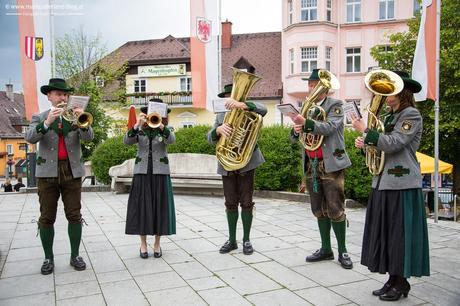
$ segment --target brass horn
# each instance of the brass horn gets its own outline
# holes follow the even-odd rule
[[[234,171],[242,168],[248,164],[252,156],[262,125],[262,116],[254,112],[240,109],[233,109],[225,114],[224,122],[231,126],[233,130],[230,137],[222,135],[219,140],[216,147],[216,156],[226,171]],[[249,92],[255,84],[261,78],[255,75],[232,67],[233,71],[233,85],[231,94],[231,98],[237,101],[244,102]]]
[[[369,71],[365,77],[365,85],[373,94],[371,102],[367,108],[368,114],[368,121],[367,125],[368,129],[373,129],[379,132],[379,133],[384,132],[384,124],[379,118],[387,97],[388,96],[395,95],[402,91],[404,87],[404,83],[401,77],[392,71],[381,69]],[[365,149],[366,157],[366,165],[372,175],[379,175],[383,170],[385,158],[385,153],[374,146],[367,145]]]
[[[301,114],[304,118],[319,121],[327,121],[327,115],[324,109],[316,104],[319,97],[330,89],[334,89],[335,90],[340,88],[340,84],[338,79],[332,73],[327,70],[319,70],[318,73],[320,79],[318,83],[315,87],[309,94],[304,102],[301,110]],[[321,146],[324,139],[324,135],[316,135],[309,133],[305,133],[301,132],[299,138],[299,140],[305,148],[310,151],[315,151]]]
[[[162,121],[162,117],[157,113],[156,112],[152,112],[147,116],[146,121],[147,125],[152,128],[152,129],[157,128],[161,125]]]
[[[80,128],[87,128],[92,125],[93,121],[93,115],[88,112],[83,112],[77,115],[72,109],[67,108],[67,102],[63,102],[58,105],[59,108],[62,108],[63,112],[62,113],[62,117],[66,120],[72,123],[77,125]]]

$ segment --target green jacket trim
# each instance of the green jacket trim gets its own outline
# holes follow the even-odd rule
[[[216,129],[218,128],[214,128],[211,132],[211,137],[213,141],[217,141],[219,140],[219,136],[217,134]]]
[[[304,132],[308,133],[313,131],[315,126],[315,124],[313,120],[307,119],[306,118],[305,123],[303,129]]]
[[[138,135],[139,131],[137,128],[137,130],[133,128],[131,128],[128,132],[128,134],[127,132],[128,137],[136,137],[134,136]]]
[[[254,111],[256,109],[256,105],[252,102],[245,102],[245,104],[246,104],[248,108],[247,110],[250,111]]]
[[[142,158],[138,156],[135,158],[135,164],[139,164],[137,163],[141,162]]]
[[[160,158],[159,161],[165,163],[165,164],[169,164],[169,160],[167,156]]]
[[[171,132],[170,129],[166,127],[165,126],[162,132],[162,133],[165,139],[166,137],[166,139],[170,136]]]
[[[40,122],[36,127],[36,129],[37,133],[46,134],[48,132],[49,128],[45,128],[44,123],[44,121]]]
[[[364,143],[368,145],[375,146],[378,144],[379,134],[376,130],[369,130],[369,131],[366,136],[364,140]]]

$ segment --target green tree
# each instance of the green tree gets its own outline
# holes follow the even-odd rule
[[[441,17],[440,54],[440,123],[439,128],[440,158],[445,161],[454,164],[454,191],[460,194],[460,150],[458,150],[460,139],[460,64],[459,60],[460,56],[460,16],[460,1],[456,0],[442,0]],[[382,67],[387,69],[411,71],[416,42],[420,21],[420,15],[408,21],[409,30],[402,33],[394,33],[388,37],[392,48],[391,52],[385,52],[381,46],[374,46],[371,50],[371,54],[379,63]],[[433,156],[434,148],[434,101],[427,101],[416,104],[424,119],[424,128],[420,151]]]
[[[101,36],[89,37],[84,33],[83,26],[78,30],[74,30],[69,34],[65,34],[63,37],[56,40],[56,71],[58,76],[64,78],[75,88],[74,94],[79,95],[90,96],[90,101],[86,110],[93,115],[94,121],[92,126],[95,134],[93,141],[82,144],[83,159],[88,160],[97,145],[103,142],[107,137],[108,132],[113,125],[111,119],[101,107],[104,97],[104,86],[111,82],[121,79],[124,74],[126,69],[126,65],[113,66],[102,58],[106,55],[106,48],[101,42]]]

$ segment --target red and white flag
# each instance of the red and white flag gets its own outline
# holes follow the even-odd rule
[[[190,37],[191,53],[192,92],[194,108],[205,108],[212,111],[212,100],[215,99],[219,91],[219,51],[220,45],[219,41],[220,33],[219,6],[221,1],[215,0],[190,0],[190,11],[191,33]]]
[[[16,0],[19,27],[20,45],[20,55],[22,79],[26,116],[30,120],[33,114],[48,109],[50,104],[47,99],[47,97],[40,92],[40,87],[47,84],[51,76],[51,44],[50,21],[50,2],[47,0]]]
[[[421,20],[412,68],[412,78],[418,81],[422,85],[422,89],[419,93],[415,94],[416,101],[423,101],[429,99],[436,100],[436,89],[438,85],[438,81],[436,78],[436,53],[437,26],[436,22],[437,14],[436,10],[437,8],[437,0],[422,0],[422,13]]]

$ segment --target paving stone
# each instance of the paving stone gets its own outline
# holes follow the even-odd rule
[[[177,273],[172,271],[173,272],[168,272],[151,274],[145,275],[135,276],[134,278],[136,282],[140,288],[143,292],[156,291],[167,289],[187,286],[187,284]]]
[[[182,249],[188,253],[192,254],[206,252],[215,251],[216,249],[215,245],[214,245],[206,240],[201,238],[197,238],[199,239],[193,239],[176,241],[177,245],[179,245]]]
[[[311,279],[315,282],[323,286],[327,287],[340,284],[345,284],[362,280],[369,279],[363,275],[352,270],[343,269],[338,263],[330,261],[327,262],[321,262],[311,263],[307,265],[303,266],[294,267],[293,270]]]
[[[108,272],[113,271],[117,271],[125,269],[125,266],[119,257],[117,253],[113,250],[107,250],[102,252],[96,252],[88,253],[92,266],[96,273]]]
[[[66,273],[56,274],[55,277],[55,285],[64,285],[68,284],[84,282],[91,281],[96,281],[96,277],[93,270],[85,270],[83,271],[75,271]]]
[[[52,275],[47,275],[35,274],[37,275],[32,275],[13,277],[8,278],[0,279],[0,297],[4,299],[23,296],[36,294],[54,291],[54,280]]]
[[[252,268],[248,267],[235,269],[216,272],[216,273],[220,278],[234,289],[239,293],[243,295],[257,293],[265,291],[277,289],[281,288],[281,286],[266,276]]]
[[[39,258],[42,259],[44,258],[44,254],[43,249],[40,245],[36,247],[24,248],[15,249],[11,249],[8,253],[7,262],[13,262],[27,260],[35,259]]]
[[[195,279],[187,280],[187,283],[196,291],[211,289],[223,287],[227,286],[216,276],[212,276],[210,277],[201,278]]]
[[[459,287],[455,287],[455,291],[446,290],[445,286],[437,286],[428,282],[424,282],[419,284],[413,285],[409,294],[409,299],[414,295],[423,300],[437,305],[450,306],[458,306],[460,303],[460,291]],[[447,287],[449,285],[446,283]]]
[[[213,274],[201,264],[195,261],[191,262],[181,263],[171,265],[171,266],[183,279],[187,280],[196,278],[200,278],[212,276]]]
[[[247,264],[257,263],[260,262],[271,261],[271,259],[258,252],[255,250],[253,254],[249,255],[246,255],[241,252],[239,253],[231,253],[231,255],[235,257],[241,261]]]
[[[271,251],[264,252],[264,255],[274,260],[287,267],[302,266],[306,264],[305,259],[306,256],[309,255],[305,250],[296,247],[296,248],[283,249],[279,250]]]
[[[44,259],[38,258],[37,259],[9,262],[7,261],[4,266],[2,271],[1,278],[13,277],[16,276],[31,275],[35,274],[40,273],[40,268]]]
[[[153,305],[207,305],[203,300],[194,290],[189,287],[182,287],[180,288],[170,289],[166,290],[150,292],[145,294],[149,302]]]
[[[104,298],[102,294],[95,294],[97,295],[92,295],[73,298],[68,299],[60,300],[57,301],[57,306],[105,306],[106,304],[104,300]]]
[[[57,300],[73,298],[83,296],[87,296],[96,294],[101,293],[99,286],[97,281],[86,281],[79,283],[74,283],[62,285],[56,285],[56,298]]]
[[[101,284],[101,289],[107,305],[121,306],[130,305],[150,305],[146,299],[137,285],[133,280],[123,280],[125,281],[114,282]]]
[[[285,289],[276,290],[245,296],[250,301],[255,305],[268,305],[266,306],[274,305],[272,306],[281,305],[312,305],[294,293],[290,291]]]
[[[131,259],[124,260],[126,267],[133,276],[158,273],[170,271],[173,269],[161,258],[157,259],[152,256],[146,259],[143,259],[139,257]]]
[[[282,265],[276,262],[268,262],[253,264],[252,267],[261,272],[273,280],[285,287],[291,290],[295,290],[317,286],[318,284],[305,277]]]
[[[209,305],[214,306],[225,306],[232,305],[238,306],[243,305],[241,306],[252,305],[247,300],[230,287],[224,287],[222,288],[218,288],[207,290],[198,291],[198,293]]]
[[[295,291],[295,293],[314,305],[322,306],[326,306],[341,305],[349,303],[350,301],[334,292],[326,288],[322,287],[316,287],[312,288],[304,289]]]
[[[114,282],[125,280],[130,280],[133,278],[132,277],[128,270],[122,270],[120,271],[116,271],[101,273],[97,274],[97,279],[99,283],[100,284]]]
[[[215,251],[214,252],[194,254],[194,258],[205,266],[207,267],[207,269],[214,272],[215,271],[231,269],[235,268],[244,267],[245,265],[243,262],[232,256],[228,254],[221,254]]]
[[[48,293],[28,295],[9,299],[0,299],[0,305],[5,306],[17,306],[21,305],[34,306],[45,306],[43,305],[50,306],[55,305],[55,296],[54,292],[48,292]]]
[[[163,260],[167,262],[168,264],[181,263],[185,262],[194,261],[193,257],[182,249],[174,249],[170,250],[163,250],[163,254],[162,256]]]

